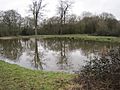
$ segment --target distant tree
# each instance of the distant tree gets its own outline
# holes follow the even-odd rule
[[[90,34],[94,34],[96,30],[98,19],[96,16],[87,17],[89,16],[82,18],[78,23],[79,26],[80,24],[80,30],[83,32],[81,33]]]
[[[0,23],[2,23],[3,19],[4,12],[2,11],[0,11]]]
[[[93,16],[91,12],[84,11],[82,14],[82,18],[87,17],[92,17]]]
[[[30,17],[25,17],[24,20],[23,25],[24,27],[28,27],[33,29],[34,25],[34,19]]]
[[[120,23],[119,21],[116,25],[116,28],[114,28],[113,32],[112,32],[114,36],[120,36]]]
[[[60,28],[59,23],[59,17],[55,16],[52,17],[47,19],[44,19],[42,23],[41,24],[41,30],[42,28],[41,34],[58,34],[59,30],[59,26]]]
[[[116,26],[118,22],[115,18],[115,16],[110,13],[102,12],[104,13],[100,14],[99,18],[100,16],[100,20],[104,21],[106,24],[108,28],[107,33],[107,35],[115,35],[115,32]],[[103,31],[106,29],[103,27],[105,29]],[[104,35],[106,35],[105,33]],[[101,31],[102,31],[102,30],[101,29]]]
[[[72,23],[73,24],[77,23],[77,16],[74,14],[70,15],[68,17],[68,23]]]
[[[22,26],[22,30],[21,35],[33,35],[34,33],[33,29],[34,25],[34,19],[30,17],[25,17],[23,20]]]
[[[70,9],[73,3],[74,2],[67,1],[69,0],[63,0],[65,1],[61,0],[59,1],[59,5],[57,6],[58,12],[60,19],[60,29],[59,34],[62,34],[63,28],[64,24],[65,26],[66,20],[66,16],[68,13],[68,12]]]
[[[113,14],[105,12],[103,12],[103,13],[99,15],[101,19],[105,20],[108,19],[115,19],[115,16]]]
[[[109,30],[107,24],[107,22],[103,20],[102,20],[98,22],[97,25],[96,34],[99,35],[108,35],[109,33],[108,34]]]
[[[3,28],[3,16],[4,12],[2,11],[0,11],[0,36],[2,36],[2,35],[5,30]]]
[[[39,34],[37,33],[38,25],[38,18],[43,16],[42,15],[44,9],[46,5],[47,4],[43,4],[44,0],[38,0],[40,1],[35,0],[35,2],[34,0],[32,5],[30,5],[30,11],[32,12],[34,20],[34,21],[35,35]]]
[[[66,19],[66,24],[64,25],[64,29],[63,34],[69,34],[67,33],[72,34],[78,33],[76,31],[77,17],[75,14],[70,14],[72,15],[68,15]]]
[[[18,31],[22,22],[21,21],[21,16],[17,11],[13,10],[7,10],[9,11],[5,11],[3,15],[3,22],[6,26],[7,24],[7,26],[9,30],[8,32],[12,32],[9,34],[17,35],[18,32],[17,29]]]

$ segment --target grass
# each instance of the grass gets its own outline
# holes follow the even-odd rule
[[[69,80],[71,80],[74,76],[74,75],[63,73],[48,72],[42,71],[37,71],[37,70],[35,71],[23,68],[17,65],[11,64],[5,63],[7,62],[0,61],[0,90],[63,90],[69,86]]]
[[[16,36],[12,37],[0,37],[0,39],[10,39],[23,38],[64,38],[77,39],[86,41],[90,41],[103,42],[116,43],[120,43],[120,37],[104,36],[91,36],[83,34],[75,34],[71,35],[42,35],[34,36],[36,35],[30,36],[20,36],[14,37]]]

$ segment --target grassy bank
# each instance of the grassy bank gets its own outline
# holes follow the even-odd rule
[[[99,42],[103,42],[116,43],[120,43],[120,37],[116,37],[108,36],[110,37],[106,36],[93,36],[78,34],[74,35],[45,35],[31,36],[20,36],[6,37],[0,37],[0,39],[10,39],[23,38],[36,38],[34,37],[39,38],[64,38],[77,39],[88,41],[94,41]]]
[[[69,74],[63,73],[46,72],[42,71],[35,71],[23,68],[16,65],[9,64],[2,61],[0,61],[0,90],[62,90],[68,86],[70,85],[68,83],[70,79],[74,77],[74,76]]]

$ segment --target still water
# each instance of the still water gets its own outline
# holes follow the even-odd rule
[[[71,72],[69,73],[75,72],[81,69],[81,67],[85,65],[86,63],[86,61],[88,61],[95,56],[97,56],[99,57],[101,53],[105,52],[112,48],[119,46],[120,45],[115,44],[105,43],[93,42],[77,40],[69,39],[65,38],[45,39],[25,38],[27,39],[14,39],[0,40],[0,59],[12,64],[17,64],[23,67],[35,70],[37,69],[41,70],[52,71],[58,71]]]

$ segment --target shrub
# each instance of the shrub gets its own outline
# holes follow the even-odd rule
[[[120,46],[119,48],[113,49],[106,53],[101,54],[101,57],[96,57],[92,60],[89,61],[87,65],[85,65],[80,73],[77,78],[74,79],[74,82],[77,83],[82,86],[82,89],[79,90],[120,90]]]

